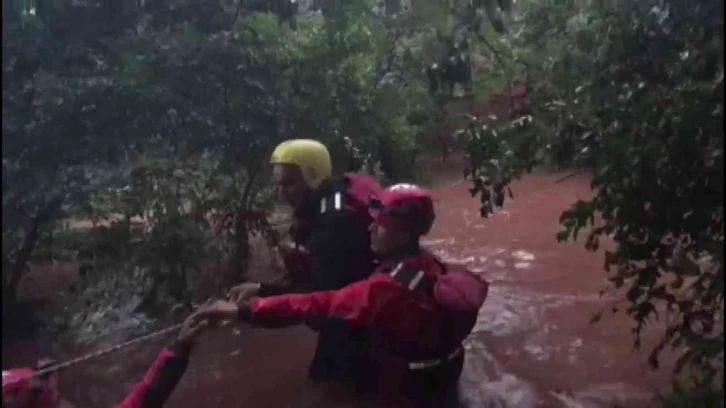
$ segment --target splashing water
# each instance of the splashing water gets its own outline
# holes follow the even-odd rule
[[[620,315],[592,326],[588,322],[592,315],[613,300],[597,293],[606,283],[601,268],[601,255],[588,253],[576,245],[558,244],[555,238],[559,214],[575,199],[589,194],[588,180],[573,178],[562,184],[553,183],[557,176],[534,175],[514,186],[525,196],[507,204],[507,212],[494,215],[487,220],[476,217],[471,210],[473,204],[464,186],[452,186],[440,192],[437,225],[432,236],[423,243],[447,262],[461,264],[485,277],[491,284],[489,297],[481,310],[474,332],[466,342],[467,358],[461,382],[462,405],[466,407],[506,407],[511,408],[556,407],[570,408],[651,407],[653,392],[667,384],[667,369],[654,373],[646,369],[642,356],[633,353],[629,322]]]

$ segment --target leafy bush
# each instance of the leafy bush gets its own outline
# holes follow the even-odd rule
[[[291,137],[316,138],[331,146],[337,171],[356,170],[379,162],[389,178],[405,177],[417,148],[416,137],[431,122],[410,120],[414,112],[424,116],[431,105],[422,82],[420,43],[428,27],[411,17],[375,15],[363,0],[324,10],[326,16],[291,17],[289,7],[268,10],[263,4],[176,0],[140,3],[104,1],[73,5],[47,1],[32,14],[17,2],[8,2],[3,47],[3,93],[3,292],[11,299],[28,264],[35,256],[80,260],[85,281],[67,298],[71,327],[85,326],[89,315],[103,327],[106,314],[152,310],[161,313],[196,300],[203,274],[221,274],[213,291],[241,280],[250,255],[250,235],[262,234],[273,242],[274,235],[267,221],[274,200],[268,186],[268,154],[277,143]],[[67,219],[92,218],[95,230],[68,241],[58,240],[74,233],[56,230]]]
[[[588,169],[593,175],[594,199],[579,201],[562,214],[559,240],[576,239],[579,231],[586,231],[586,247],[595,252],[602,237],[612,238],[617,245],[614,251],[605,251],[605,267],[609,281],[625,295],[628,315],[634,320],[635,346],[640,347],[640,332],[652,319],[668,315],[668,324],[661,341],[651,350],[650,363],[657,368],[659,352],[670,345],[682,354],[676,371],[689,366],[695,382],[686,388],[696,402],[705,395],[718,395],[722,405],[723,331],[724,298],[723,293],[723,23],[719,1],[604,1],[582,2],[552,0],[517,4],[518,29],[499,44],[516,52],[509,64],[526,66],[531,79],[533,114],[525,126],[471,124],[470,160],[475,182],[474,195],[482,192],[482,213],[487,214],[504,201],[502,193],[509,181],[537,163]]]

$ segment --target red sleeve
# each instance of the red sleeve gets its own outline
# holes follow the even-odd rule
[[[141,381],[137,383],[122,402],[114,406],[114,408],[143,408],[148,407],[151,394],[157,393],[158,383],[163,380],[165,368],[172,366],[172,362],[179,357],[173,351],[168,348],[164,348],[157,357],[155,361],[145,374]]]
[[[286,318],[306,319],[311,318],[340,318],[352,326],[359,327],[369,326],[375,323],[382,309],[386,307],[397,295],[400,290],[395,283],[383,277],[374,276],[368,279],[351,284],[339,290],[333,291],[316,292],[308,294],[294,294],[252,299],[250,305],[252,323],[263,323],[267,320]]]

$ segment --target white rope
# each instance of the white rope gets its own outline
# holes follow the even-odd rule
[[[129,346],[141,343],[145,341],[181,328],[183,324],[177,324],[145,335],[144,335],[117,345],[113,346],[94,352],[86,354],[76,358],[59,363],[53,364],[50,366],[37,371],[30,377],[38,377],[76,364],[94,358],[125,348]]]

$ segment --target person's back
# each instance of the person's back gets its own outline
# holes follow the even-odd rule
[[[370,249],[369,225],[371,221],[366,204],[362,202],[361,197],[374,191],[378,186],[369,176],[360,174],[345,174],[344,176],[326,182],[313,192],[309,204],[295,212],[293,224],[290,233],[294,243],[300,248],[304,248],[310,256],[309,263],[298,269],[301,285],[309,287],[310,291],[336,289],[369,276],[374,268],[373,255]],[[320,265],[327,265],[322,269]],[[333,270],[333,266],[340,267]]]
[[[370,279],[379,281],[371,285],[371,297],[389,297],[388,303],[381,306],[372,339],[373,358],[378,368],[378,387],[386,402],[392,406],[429,407],[449,406],[456,401],[456,385],[462,371],[464,359],[463,340],[471,331],[476,321],[476,311],[464,313],[449,311],[440,304],[435,293],[439,280],[450,273],[449,267],[441,263],[434,255],[420,248],[412,247],[410,253],[395,256],[382,263]]]

